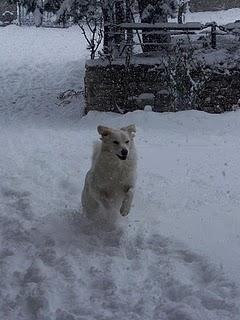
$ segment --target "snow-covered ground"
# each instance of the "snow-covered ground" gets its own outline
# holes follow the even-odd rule
[[[222,25],[229,23],[231,23],[237,20],[240,20],[240,8],[233,8],[233,9],[218,11],[212,12],[214,11],[198,12],[193,12],[195,13],[187,12],[187,13],[185,17],[186,18],[186,22],[200,22],[205,23],[215,21],[217,24]]]
[[[212,115],[194,111],[182,112],[174,114],[158,114],[140,111],[123,115],[93,112],[81,119],[82,109],[82,100],[63,107],[56,106],[58,92],[71,88],[79,90],[83,82],[84,64],[87,54],[81,34],[77,28],[62,30],[19,28],[13,26],[0,29],[0,147],[0,319],[23,320],[89,320],[93,319],[200,320],[240,320],[240,257],[239,253],[240,239],[240,176],[240,112]],[[100,123],[115,127],[135,122],[137,129],[136,143],[139,157],[137,189],[132,210],[127,218],[120,217],[119,225],[115,231],[104,232],[96,226],[90,224],[81,216],[80,196],[86,172],[89,167],[93,140],[97,139],[96,126]]]
[[[34,121],[43,124],[47,123],[53,125],[60,122],[64,125],[70,125],[74,120],[78,121],[80,111],[76,104],[68,105],[68,110],[56,107],[57,97],[62,91],[69,89],[81,90],[83,85],[84,68],[85,60],[88,56],[85,42],[79,28],[75,27],[68,29],[54,29],[42,28],[9,26],[0,30],[0,40],[1,44],[0,49],[0,111],[4,116],[4,122],[20,121],[24,121],[30,124]]]

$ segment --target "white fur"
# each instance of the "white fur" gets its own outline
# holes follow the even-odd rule
[[[136,178],[136,168],[137,160],[134,142],[134,134],[136,130],[134,125],[132,125],[119,129],[113,129],[101,126],[98,127],[98,131],[101,136],[102,143],[99,142],[94,145],[91,168],[86,175],[84,188],[82,194],[82,202],[83,210],[87,217],[93,220],[101,220],[107,222],[114,222],[119,214],[126,217],[130,210],[133,197]],[[126,160],[121,160],[121,150],[126,149],[128,153]]]

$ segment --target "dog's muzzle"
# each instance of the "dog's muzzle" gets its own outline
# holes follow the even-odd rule
[[[116,155],[120,158],[118,159],[125,160],[127,159],[128,151],[128,150],[124,148],[121,150],[121,155],[117,155],[119,154]]]

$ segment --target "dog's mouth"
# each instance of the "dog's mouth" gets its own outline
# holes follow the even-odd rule
[[[123,155],[125,156],[121,155],[118,155],[117,153],[118,158],[121,160],[126,160],[127,158],[127,156]]]

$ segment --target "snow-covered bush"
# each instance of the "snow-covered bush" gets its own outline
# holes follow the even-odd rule
[[[141,21],[144,23],[164,23],[168,22],[169,17],[173,18],[176,17],[178,8],[178,0],[161,0],[157,1],[151,0],[138,0],[139,10]],[[143,34],[143,42],[145,43],[169,43],[171,40],[169,33],[166,32],[161,34]],[[144,45],[144,51],[154,51],[159,49],[158,45]]]
[[[163,22],[167,22],[168,17],[176,17],[178,5],[178,0],[161,0],[157,1],[151,0],[138,0],[140,16],[141,16],[141,21],[143,22],[152,23]]]
[[[172,100],[171,102],[174,110],[176,111],[184,109],[191,109],[198,104],[199,95],[201,95],[201,90],[208,78],[208,72],[206,67],[203,61],[197,60],[194,54],[194,49],[189,48],[185,50],[178,44],[174,49],[174,53],[166,57],[163,61],[163,63],[166,75],[168,89]]]

